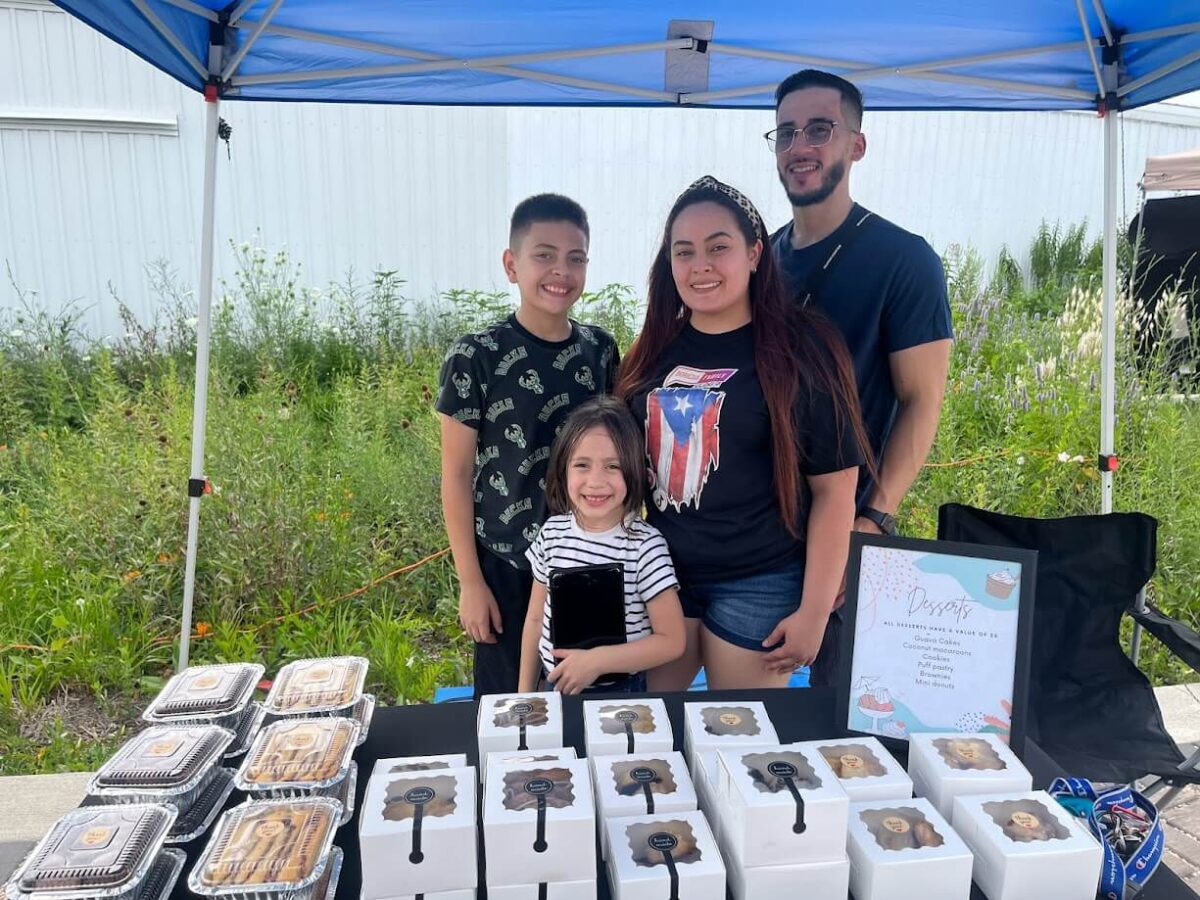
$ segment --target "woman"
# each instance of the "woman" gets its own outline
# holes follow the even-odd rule
[[[664,533],[676,564],[687,627],[687,650],[680,660],[649,672],[650,690],[685,690],[703,662],[712,689],[783,687],[794,669],[815,659],[845,569],[859,467],[869,456],[849,357],[836,331],[817,314],[799,308],[785,296],[761,218],[749,199],[708,175],[691,185],[673,204],[651,272],[645,322],[618,375],[617,394],[628,403],[645,430],[650,486],[649,521]]]

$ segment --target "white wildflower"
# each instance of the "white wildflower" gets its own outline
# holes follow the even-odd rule
[[[1057,458],[1059,462],[1066,463],[1071,461],[1071,455],[1065,451],[1058,453]]]
[[[1083,455],[1076,455],[1071,458],[1070,462],[1078,463],[1082,463],[1086,460]]]
[[[1026,459],[1023,455],[1019,455],[1016,459],[1016,464],[1019,466],[1024,466],[1026,463]]]
[[[1099,357],[1102,347],[1102,338],[1100,332],[1096,330],[1090,330],[1081,335],[1078,346],[1078,352],[1080,357],[1086,359]]]
[[[86,599],[83,597],[78,597],[75,601],[75,605],[80,609],[84,609],[86,605]]]
[[[278,418],[282,420],[286,420],[290,418],[291,414],[291,408],[284,406],[279,409],[278,414]]]

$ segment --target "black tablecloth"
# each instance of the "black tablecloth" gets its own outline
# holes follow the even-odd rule
[[[465,752],[471,764],[476,764],[475,703],[461,703],[378,708],[368,737],[355,756],[359,766],[358,799],[361,803],[375,761],[379,758]],[[763,700],[782,743],[836,737],[834,690],[815,688],[760,691],[695,692],[652,695],[664,698],[676,740],[676,749],[682,749],[683,701]],[[336,900],[358,900],[360,889],[359,850],[355,820],[341,829],[336,842],[346,854]],[[1138,900],[1191,900],[1198,897],[1163,863],[1141,894]],[[1030,741],[1022,757],[1034,777],[1035,787],[1044,788],[1056,776],[1069,773],[1069,767],[1059,766]],[[584,748],[581,698],[564,696],[564,744],[574,746],[581,756]],[[194,900],[185,887],[187,873],[208,836],[186,847],[190,861],[171,900]],[[611,900],[603,865],[598,861],[598,900]],[[480,900],[486,899],[482,869],[484,852],[480,842]],[[972,900],[985,900],[983,893],[973,886]],[[240,801],[236,793],[231,802]]]

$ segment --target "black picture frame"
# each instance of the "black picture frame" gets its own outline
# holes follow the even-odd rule
[[[1027,728],[1027,709],[1037,562],[1037,551],[1022,549],[854,532],[851,537],[845,596],[846,601],[841,610],[842,619],[836,705],[837,727],[843,736],[874,737],[892,752],[906,752],[907,738],[897,738],[849,728],[852,691],[851,677],[854,670],[860,573],[864,547],[875,547],[980,559],[1020,565],[1016,643],[1011,669],[1013,687],[1009,746],[1019,754],[1023,752]],[[1007,674],[1008,662],[988,660],[999,668],[997,678]]]

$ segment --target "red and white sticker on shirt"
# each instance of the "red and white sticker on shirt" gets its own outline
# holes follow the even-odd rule
[[[652,390],[647,398],[646,436],[653,502],[662,511],[670,504],[678,511],[689,505],[698,510],[704,488],[710,475],[720,467],[720,417],[726,393],[717,389],[736,373],[737,369],[702,370],[679,365],[666,376],[662,387]]]
[[[720,386],[737,372],[736,368],[705,370],[682,365],[674,368],[665,378],[663,384],[664,388],[680,385],[692,387],[715,388]]]

